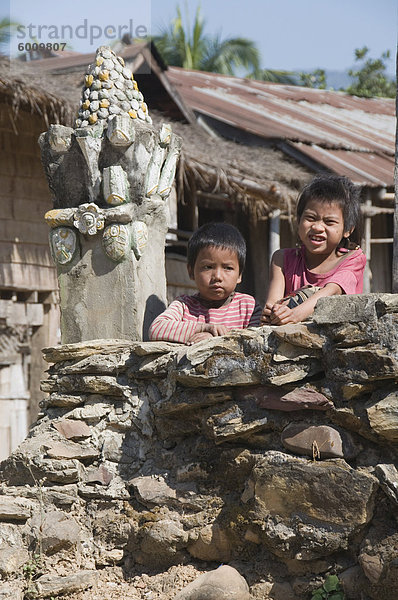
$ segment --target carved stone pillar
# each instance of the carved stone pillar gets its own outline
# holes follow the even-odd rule
[[[109,47],[99,47],[94,64],[89,66],[75,128],[53,125],[39,139],[44,167],[54,198],[54,208],[44,216],[50,227],[50,248],[57,267],[61,301],[61,321],[62,343],[68,343],[100,338],[143,339],[152,320],[165,306],[166,292],[164,250],[167,228],[165,204],[171,190],[182,140],[173,134],[169,125],[162,125],[160,131],[155,131],[145,103],[131,72]]]

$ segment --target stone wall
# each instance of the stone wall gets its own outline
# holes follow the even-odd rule
[[[249,583],[251,597],[291,600],[307,599],[329,574],[338,574],[347,598],[389,600],[398,595],[398,475],[397,471],[398,411],[398,295],[371,295],[320,299],[312,321],[296,325],[243,330],[191,346],[166,343],[99,340],[44,349],[44,356],[51,365],[42,389],[48,393],[40,418],[20,447],[0,466],[0,573],[15,598],[48,597],[92,586],[99,570],[120,564],[127,578],[142,570],[161,572],[173,565],[192,563],[207,571],[225,562],[237,568]],[[41,561],[41,576],[22,584],[23,575],[38,555]]]

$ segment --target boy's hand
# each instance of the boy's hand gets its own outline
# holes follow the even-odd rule
[[[225,335],[229,330],[225,325],[219,324],[206,323],[198,324],[198,330],[188,339],[187,346],[197,342],[213,337]]]
[[[193,334],[186,343],[186,345],[190,345],[194,344],[203,340],[212,338],[213,336],[211,333],[202,331],[197,333]]]
[[[207,332],[211,334],[213,336],[219,336],[226,335],[229,330],[225,325],[220,324],[205,323],[202,327],[202,332]]]

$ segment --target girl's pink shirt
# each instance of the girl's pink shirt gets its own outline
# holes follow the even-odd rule
[[[297,249],[293,248],[284,250],[285,295],[293,292],[306,285],[323,287],[328,283],[335,283],[340,286],[344,294],[358,294],[363,292],[363,282],[364,270],[366,263],[366,258],[361,249],[356,250],[351,253],[338,264],[335,268],[328,272],[323,274],[317,274],[310,271],[305,264],[305,249],[303,245],[302,247]]]

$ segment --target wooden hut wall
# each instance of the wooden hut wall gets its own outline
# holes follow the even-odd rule
[[[39,382],[44,376],[46,365],[42,359],[41,350],[44,346],[55,345],[59,340],[59,312],[57,304],[57,281],[55,268],[50,254],[48,242],[48,228],[44,220],[44,213],[52,207],[51,197],[40,159],[40,153],[37,141],[39,134],[47,128],[44,117],[21,108],[16,115],[9,104],[0,102],[0,201],[2,209],[0,213],[0,294],[1,332],[11,344],[14,336],[18,355],[11,360],[4,349],[0,347],[0,360],[2,372],[2,386],[0,404],[0,419],[8,433],[4,438],[8,440],[7,448],[2,448],[2,452],[11,451],[21,439],[21,428],[37,419],[41,397]],[[25,340],[22,345],[17,337],[25,330]],[[18,380],[18,393],[15,392],[15,373],[19,373]]]
[[[0,198],[2,209],[0,216],[0,286],[7,289],[46,292],[58,289],[55,269],[50,254],[48,242],[48,228],[43,218],[45,212],[52,207],[50,194],[41,163],[37,140],[39,135],[46,127],[41,117],[20,110],[17,120],[12,117],[10,107],[2,104],[0,108]]]

